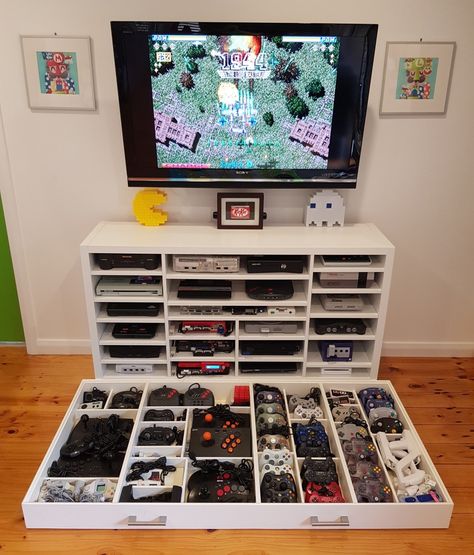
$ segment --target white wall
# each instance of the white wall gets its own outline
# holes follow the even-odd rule
[[[4,137],[0,136],[0,185],[11,244],[28,347],[31,353],[76,352],[87,350],[88,336],[80,272],[78,244],[99,220],[132,220],[131,202],[134,192],[127,189],[109,24],[109,20],[229,20],[319,22],[323,21],[379,23],[379,31],[359,185],[355,191],[345,193],[348,221],[374,221],[396,246],[396,265],[385,337],[385,354],[474,354],[474,228],[472,214],[474,204],[473,165],[474,78],[472,70],[474,3],[470,0],[415,0],[271,1],[241,0],[238,4],[213,1],[194,2],[178,0],[172,2],[112,0],[0,0],[0,104],[3,117]],[[33,112],[28,108],[19,35],[50,34],[92,36],[98,110],[92,113],[61,113]],[[413,41],[422,37],[426,41],[457,41],[457,51],[447,115],[434,117],[379,117],[378,112],[386,41]],[[215,191],[169,189],[170,222],[208,222],[215,203]],[[265,193],[266,208],[271,222],[300,222],[308,192],[269,191]]]

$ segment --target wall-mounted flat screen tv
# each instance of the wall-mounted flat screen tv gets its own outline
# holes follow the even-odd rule
[[[128,183],[132,186],[167,186],[214,187],[355,188],[357,179],[378,25],[346,24],[148,22],[111,22]]]

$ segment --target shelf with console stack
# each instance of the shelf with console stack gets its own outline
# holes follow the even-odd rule
[[[132,222],[104,222],[98,226],[81,245],[81,254],[94,365],[97,377],[141,374],[146,377],[176,375],[178,364],[194,363],[225,366],[218,379],[231,379],[242,374],[248,379],[259,379],[264,376],[322,376],[328,374],[349,377],[375,377],[378,369],[387,306],[394,249],[388,240],[372,224],[357,224],[331,229],[306,228],[301,226],[268,226],[263,230],[236,231],[215,229],[211,226],[166,226],[159,229],[148,228]],[[328,309],[327,297],[360,295],[358,307]],[[352,352],[341,360],[325,356],[321,349],[322,345],[336,353],[341,342]],[[342,256],[345,261],[328,266],[322,257]],[[184,379],[197,379],[192,371]]]

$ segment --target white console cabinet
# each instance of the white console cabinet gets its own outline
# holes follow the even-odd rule
[[[241,342],[251,340],[298,341],[300,349],[295,355],[264,357],[269,361],[291,361],[297,363],[297,375],[302,377],[341,376],[352,378],[375,378],[378,371],[395,248],[373,224],[356,224],[333,228],[310,228],[302,226],[268,226],[262,230],[218,230],[212,226],[181,226],[146,227],[130,222],[105,222],[98,225],[81,245],[86,301],[96,377],[121,376],[116,371],[118,365],[125,365],[131,374],[152,369],[150,377],[176,376],[176,362],[188,359],[173,351],[173,341],[191,338],[177,332],[181,320],[223,320],[233,323],[233,333],[224,339],[234,342],[233,352],[214,358],[231,363],[230,379],[240,376],[240,363],[258,360],[262,357],[241,354]],[[105,275],[148,275],[161,277],[163,285],[163,297],[97,296],[96,284]],[[233,273],[180,273],[173,271],[172,257],[174,255],[234,255],[240,257],[240,270]],[[228,300],[183,300],[176,297],[179,281],[192,278],[231,280],[233,296]],[[216,316],[186,316],[179,311],[182,305],[201,305],[218,307],[285,306],[295,307],[295,314],[290,316],[247,315],[233,315],[229,312]],[[247,273],[246,257],[250,255],[302,255],[305,260],[304,273]],[[144,254],[159,254],[161,263],[158,269],[151,271],[142,268],[101,270],[97,265],[95,255],[101,253]],[[246,280],[264,281],[270,279],[292,280],[295,293],[291,299],[283,301],[260,301],[249,298],[244,291]],[[375,272],[375,283],[366,288],[327,289],[320,286],[318,277],[320,272]],[[161,313],[156,317],[109,317],[106,308],[108,302],[150,302],[159,303]],[[139,341],[114,339],[112,331],[115,322],[153,322],[158,324],[158,331],[153,339]],[[315,320],[343,320],[362,319],[367,326],[366,334],[318,335],[315,331]],[[320,296],[327,293],[358,293],[363,299],[363,310],[345,312],[324,310]],[[324,362],[318,345],[321,340],[353,340],[354,351],[351,362]],[[150,359],[117,359],[110,356],[110,345],[138,344],[161,346],[160,356]],[[288,320],[297,323],[297,334],[247,334],[244,322],[255,321]],[[343,255],[363,254],[371,257],[372,265],[359,267],[349,266],[328,267],[323,265],[319,255]],[[213,339],[208,335],[194,336],[190,339]]]

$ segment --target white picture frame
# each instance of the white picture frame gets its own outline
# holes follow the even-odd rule
[[[380,105],[380,115],[415,114],[442,114],[446,113],[449,90],[456,46],[456,42],[386,42],[385,64]]]
[[[89,37],[35,36],[21,36],[28,101],[31,109],[56,110],[96,110],[95,100],[91,48],[91,41]]]

